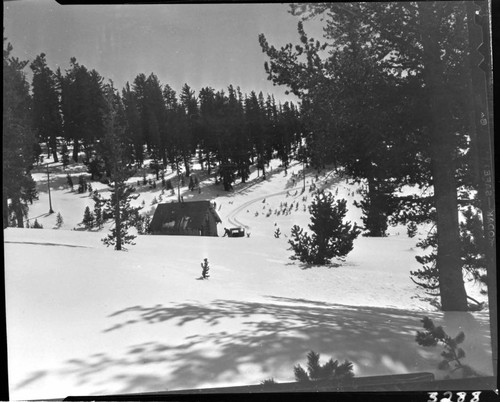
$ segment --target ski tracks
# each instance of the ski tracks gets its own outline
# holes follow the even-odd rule
[[[232,225],[242,227],[248,231],[251,227],[241,221],[238,217],[241,212],[249,208],[251,205],[271,197],[279,196],[291,193],[291,189],[285,190],[268,194],[254,198],[244,203],[230,211],[227,217],[228,222]],[[322,191],[329,183],[328,182],[331,175],[334,174],[334,171],[330,171],[325,177],[321,179],[322,183],[320,183]],[[294,200],[303,195],[303,193],[293,196]],[[338,184],[334,182],[333,184]]]

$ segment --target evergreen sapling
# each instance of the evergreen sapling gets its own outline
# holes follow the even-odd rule
[[[202,272],[201,279],[208,279],[210,275],[208,275],[209,270],[209,266],[208,259],[206,258],[204,258],[204,261],[200,264],[202,269]]]
[[[59,211],[56,217],[56,224],[55,228],[58,229],[62,226],[63,222],[63,220],[62,216],[60,212]]]
[[[294,254],[291,259],[311,264],[322,265],[326,264],[333,258],[341,259],[347,255],[353,248],[353,242],[357,237],[361,231],[357,226],[343,221],[347,212],[345,199],[335,201],[331,194],[320,191],[315,196],[309,210],[311,214],[311,224],[308,225],[313,234],[304,233],[303,229],[296,225],[292,226],[291,237],[289,243]]]
[[[82,222],[85,228],[88,230],[92,229],[94,225],[94,216],[89,207],[88,206],[85,208],[84,215]]]

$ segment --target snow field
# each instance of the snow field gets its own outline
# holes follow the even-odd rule
[[[59,172],[51,191],[54,214],[47,216],[48,196],[43,171],[34,175],[39,182],[40,200],[30,206],[30,217],[37,217],[44,230],[4,229],[10,394],[12,399],[56,398],[71,395],[90,395],[253,384],[272,377],[279,382],[293,381],[293,366],[299,363],[304,366],[309,349],[321,353],[323,362],[330,358],[353,361],[356,376],[431,371],[439,378],[446,374],[436,369],[441,348],[430,349],[418,346],[414,339],[423,316],[428,316],[453,336],[459,331],[465,331],[465,362],[484,374],[491,374],[491,355],[488,312],[466,313],[438,313],[409,278],[409,271],[417,268],[415,239],[409,239],[404,228],[391,228],[391,235],[385,238],[359,237],[345,262],[310,268],[289,259],[287,238],[294,223],[304,227],[309,223],[309,214],[302,209],[313,199],[307,187],[313,182],[326,187],[348,201],[348,220],[361,224],[359,211],[351,203],[360,197],[356,187],[323,171],[316,183],[315,172],[308,174],[306,192],[300,196],[302,182],[297,179],[295,188],[289,179],[302,168],[295,163],[286,174],[275,165],[264,182],[253,172],[247,184],[236,184],[234,192],[226,193],[207,179],[202,182],[202,193],[185,191],[184,200],[208,199],[216,202],[217,211],[223,221],[218,234],[235,223],[244,225],[251,237],[240,238],[172,236],[138,236],[128,252],[116,252],[100,242],[109,228],[97,232],[71,231],[82,219],[85,206],[93,207],[93,201],[85,194],[70,193],[65,187],[65,172]],[[135,203],[145,201],[146,209],[151,209],[151,200],[161,194],[161,187],[150,191],[147,186]],[[288,215],[262,214],[291,201],[300,203]],[[209,258],[210,280],[200,280],[202,258]],[[60,230],[52,230],[58,210],[65,222]],[[484,300],[472,284],[467,284],[471,296]],[[106,186],[93,182],[91,186],[106,195]],[[278,226],[283,234],[278,239],[272,235]]]

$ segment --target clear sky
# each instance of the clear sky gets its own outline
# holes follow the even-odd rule
[[[63,71],[69,67],[69,59],[74,56],[78,62],[90,69],[96,69],[102,76],[113,80],[117,88],[121,89],[128,80],[131,84],[138,73],[155,73],[163,85],[167,83],[177,91],[187,82],[197,93],[202,87],[210,86],[217,90],[226,89],[229,84],[240,86],[243,93],[252,91],[274,94],[277,100],[297,100],[284,94],[285,88],[274,86],[268,80],[263,66],[267,58],[261,50],[258,40],[259,33],[264,33],[271,45],[281,46],[289,42],[298,43],[297,25],[298,19],[288,13],[288,5],[275,3],[245,4],[74,5],[60,5],[52,0],[23,0],[12,2],[4,2],[4,35],[14,47],[13,54],[23,60],[31,60],[44,51],[50,67],[55,70],[59,65]]]

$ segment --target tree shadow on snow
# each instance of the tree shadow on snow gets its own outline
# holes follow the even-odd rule
[[[434,371],[440,360],[441,348],[422,348],[415,343],[415,332],[422,329],[420,319],[427,315],[453,336],[461,329],[467,334],[464,348],[487,367],[491,366],[490,338],[487,315],[480,315],[479,320],[469,313],[434,313],[371,307],[355,307],[310,300],[269,296],[267,302],[245,302],[233,300],[217,300],[208,304],[189,302],[151,306],[132,306],[114,313],[108,317],[114,324],[102,331],[106,333],[123,330],[132,325],[156,324],[168,322],[176,326],[186,328],[186,334],[181,344],[168,344],[168,333],[165,333],[165,342],[143,342],[131,345],[118,356],[99,354],[84,359],[67,361],[63,371],[67,375],[76,376],[79,382],[88,383],[105,377],[108,371],[121,371],[107,383],[119,383],[119,389],[104,390],[103,393],[122,393],[194,388],[207,383],[225,383],[238,376],[244,378],[250,364],[264,374],[259,380],[249,380],[247,384],[256,383],[272,376],[279,382],[293,381],[293,365],[305,362],[308,351],[313,350],[320,353],[325,361],[331,357],[340,361],[347,359],[354,363],[357,376]],[[141,337],[147,337],[147,325]],[[188,325],[193,323],[201,324],[195,327]],[[164,363],[164,371],[158,369]],[[481,371],[483,367],[474,367]]]

